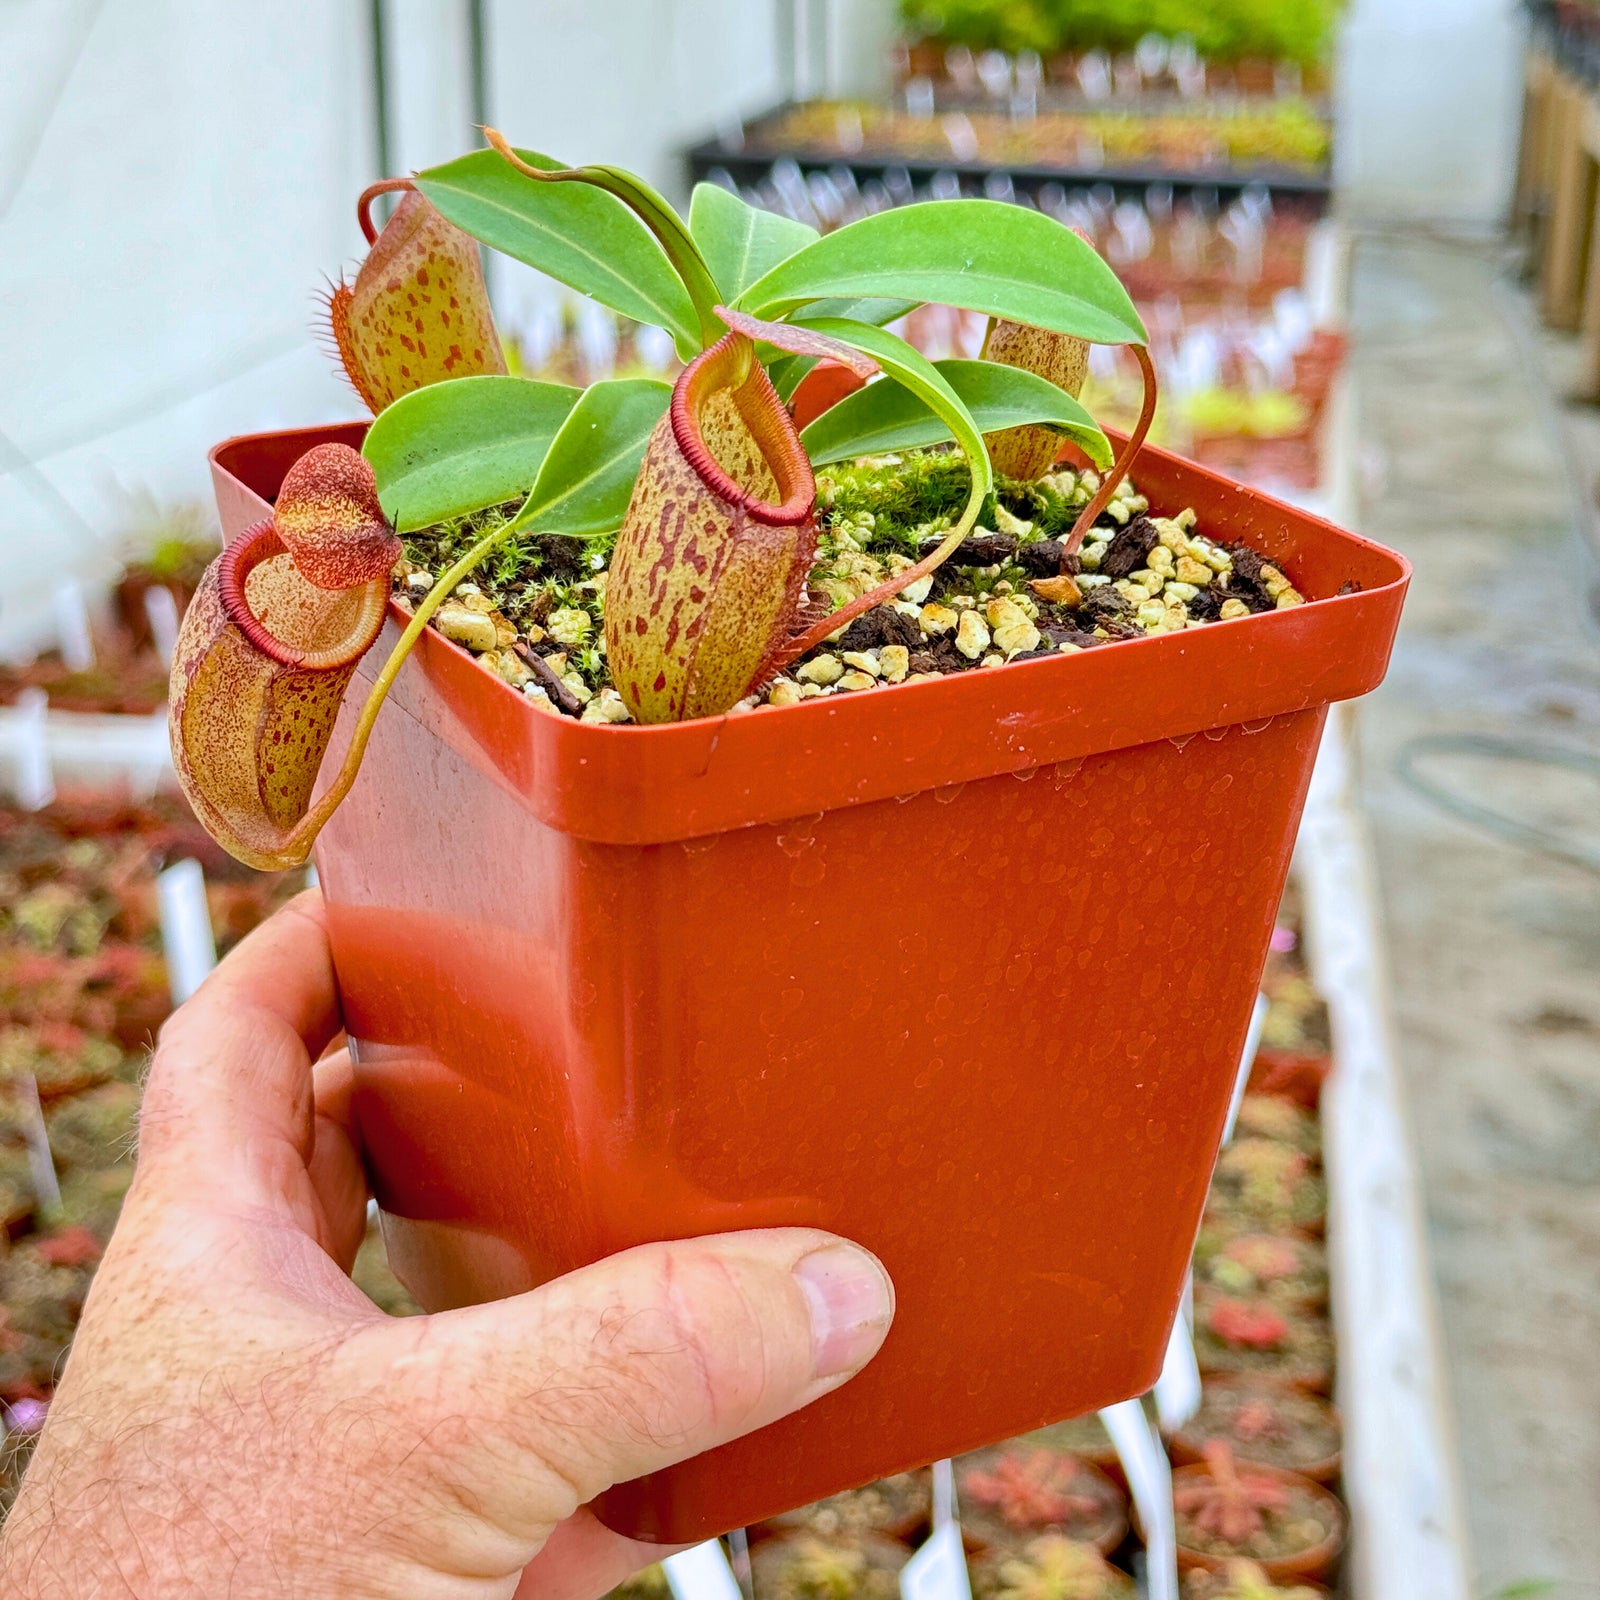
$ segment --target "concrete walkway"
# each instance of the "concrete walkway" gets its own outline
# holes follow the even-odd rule
[[[1600,754],[1600,633],[1591,610],[1600,568],[1578,534],[1546,391],[1566,353],[1552,340],[1518,340],[1500,249],[1418,234],[1366,233],[1356,247],[1352,309],[1363,483],[1363,531],[1407,553],[1417,570],[1391,677],[1360,713],[1363,779],[1382,877],[1400,1042],[1421,1166],[1481,1595],[1542,1579],[1557,1600],[1600,1597],[1600,877],[1501,840],[1452,816],[1404,782],[1397,765],[1409,740],[1437,733],[1476,733]],[[1600,776],[1485,758],[1433,757],[1423,770],[1459,793],[1600,848]],[[1575,420],[1586,494],[1600,477],[1600,424]]]

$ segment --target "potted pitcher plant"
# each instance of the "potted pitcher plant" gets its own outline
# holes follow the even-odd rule
[[[883,1353],[843,1396],[603,1499],[602,1518],[646,1539],[692,1540],[1131,1396],[1153,1380],[1176,1307],[1326,707],[1382,677],[1407,573],[1397,556],[1141,444],[1156,399],[1143,326],[1113,274],[1085,242],[1041,213],[979,199],[904,207],[824,235],[702,185],[686,217],[624,170],[562,165],[489,133],[489,147],[362,196],[371,253],[329,304],[334,341],[372,421],[231,439],[211,454],[227,544],[186,615],[171,681],[173,753],[195,811],[241,860],[278,867],[316,853],[357,1079],[359,1131],[396,1271],[429,1309],[515,1292],[632,1243],[743,1226],[823,1225],[868,1244],[896,1277],[899,1313]],[[525,261],[626,316],[667,328],[685,365],[674,383],[627,377],[576,389],[507,375],[483,282],[479,244]],[[1108,438],[1076,401],[1089,342],[1132,345],[1148,382],[1135,436]],[[990,315],[984,360],[929,362],[886,325],[927,300]],[[786,401],[821,362],[859,386],[798,431]],[[381,231],[369,210],[384,189],[401,197]]]

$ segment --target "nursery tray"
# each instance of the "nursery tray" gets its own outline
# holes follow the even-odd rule
[[[652,728],[592,726],[543,713],[435,632],[425,632],[377,723],[362,775],[324,834],[318,857],[357,1078],[357,1116],[396,1271],[430,1309],[507,1295],[644,1240],[785,1223],[831,1228],[875,1249],[897,1282],[898,1316],[881,1356],[842,1391],[752,1436],[605,1495],[596,1510],[615,1528],[655,1541],[689,1541],[1143,1392],[1162,1366],[1327,706],[1373,688],[1387,665],[1409,569],[1394,553],[1149,447],[1133,471],[1155,508],[1194,507],[1209,534],[1245,541],[1283,565],[1314,604],[1048,659],[789,707]],[[262,517],[289,462],[314,443],[362,437],[352,426],[232,440],[212,453],[225,532]],[[399,611],[362,673],[388,653]],[[333,745],[335,763],[353,719],[347,706]]]
[[[744,187],[758,184],[779,160],[793,160],[804,174],[846,168],[860,181],[902,170],[921,186],[941,174],[952,174],[960,180],[964,194],[982,196],[986,179],[1006,174],[1016,190],[1035,195],[1044,185],[1111,185],[1120,198],[1135,197],[1154,184],[1166,184],[1178,191],[1207,190],[1231,197],[1248,187],[1263,186],[1276,193],[1299,195],[1324,204],[1332,197],[1332,177],[1330,168],[1310,170],[1261,163],[1245,168],[1222,166],[1186,170],[1151,164],[1085,166],[1069,163],[1002,163],[904,156],[867,145],[855,152],[780,142],[758,149],[762,132],[780,121],[793,107],[785,103],[746,122],[744,138],[736,141],[719,134],[692,147],[685,156],[690,183],[709,180],[714,172],[725,171]]]

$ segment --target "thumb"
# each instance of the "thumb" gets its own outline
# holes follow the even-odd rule
[[[637,1247],[512,1299],[428,1317],[426,1339],[404,1370],[406,1387],[423,1409],[450,1395],[451,1415],[437,1414],[431,1436],[452,1435],[458,1447],[447,1452],[451,1486],[511,1537],[536,1537],[605,1489],[688,1458],[770,1423],[846,1382],[879,1350],[893,1316],[893,1287],[877,1258],[857,1246],[816,1230],[780,1228]]]

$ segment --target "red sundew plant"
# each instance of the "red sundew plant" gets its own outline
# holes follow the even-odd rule
[[[1174,1495],[1175,1508],[1198,1531],[1239,1545],[1265,1530],[1267,1513],[1286,1510],[1290,1502],[1286,1486],[1274,1477],[1236,1465],[1231,1448],[1225,1443],[1213,1440],[1204,1450],[1208,1474],[1204,1479],[1179,1486]]]
[[[1208,1310],[1206,1320],[1207,1329],[1219,1339],[1229,1344],[1257,1350],[1271,1350],[1279,1348],[1289,1336],[1289,1323],[1278,1311],[1262,1303],[1223,1298],[1217,1300]]]
[[[975,1505],[994,1511],[1009,1526],[1020,1529],[1058,1525],[1077,1517],[1095,1516],[1102,1508],[1096,1496],[1073,1490],[1079,1474],[1074,1459],[1046,1449],[1024,1453],[1010,1452],[1001,1457],[992,1470],[975,1469],[962,1476],[961,1494]]]
[[[354,780],[376,715],[407,654],[448,593],[511,537],[615,538],[605,604],[605,645],[617,691],[637,724],[721,715],[825,637],[931,572],[962,544],[994,483],[991,447],[1008,473],[1043,470],[1067,436],[1102,470],[1101,485],[1063,544],[1062,569],[1123,478],[1153,416],[1155,391],[1143,327],[1119,282],[1090,246],[1044,214],[981,199],[915,205],[865,218],[826,236],[702,184],[685,219],[638,177],[603,164],[570,168],[485,130],[491,148],[366,191],[357,210],[372,247],[353,284],[331,290],[329,328],[348,376],[376,416],[360,453],[324,445],[289,475],[270,520],[248,531],[209,570],[183,625],[170,691],[173,755],[184,791],[212,834],[240,859],[262,868],[298,865]],[[822,616],[807,609],[805,584],[817,541],[815,466],[952,440],[972,471],[967,507],[935,550],[882,586]],[[479,262],[479,243],[528,263],[627,317],[666,328],[687,365],[675,383],[619,378],[578,389],[507,376]],[[383,624],[395,536],[511,501],[521,507],[444,573],[414,613],[364,704],[340,771],[315,803],[311,794],[350,675]],[[1146,407],[1119,458],[1078,401],[1089,342],[1135,346],[1146,378]],[[884,325],[927,300],[988,314],[987,360],[931,363]],[[873,381],[799,432],[786,405],[802,378],[824,358]],[[403,196],[381,232],[371,224],[371,201],[385,191]]]

